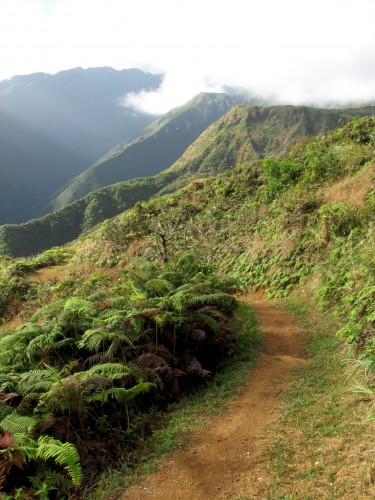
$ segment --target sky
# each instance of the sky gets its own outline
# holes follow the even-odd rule
[[[282,103],[326,105],[332,103],[359,102],[375,100],[375,0],[84,0],[0,0],[0,81],[16,75],[38,72],[52,73],[80,66],[84,68],[106,66],[122,69],[134,67],[153,72],[165,74],[163,85],[157,92],[129,96],[127,103],[154,114],[162,113],[187,101],[201,91],[222,91],[226,86],[243,87],[254,95]]]

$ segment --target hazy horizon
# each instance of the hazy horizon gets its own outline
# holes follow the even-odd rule
[[[156,92],[145,92],[129,96],[127,102],[136,108],[155,114],[161,114],[185,102],[201,91],[224,91],[227,86],[244,88],[252,95],[284,104],[312,104],[324,106],[330,103],[367,102],[375,100],[375,37],[373,26],[375,15],[375,0],[343,0],[336,5],[318,0],[289,0],[281,3],[276,0],[249,1],[246,6],[239,0],[204,1],[192,0],[188,5],[169,0],[156,3],[151,0],[123,1],[117,0],[4,0],[0,4],[0,52],[1,56],[0,81],[18,75],[42,72],[53,74],[76,67],[112,67],[116,69],[137,68],[165,75],[164,82]]]

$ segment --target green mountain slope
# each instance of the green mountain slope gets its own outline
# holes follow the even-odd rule
[[[129,252],[151,256],[155,259],[169,257],[188,250],[207,262],[216,265],[222,274],[236,278],[244,289],[254,288],[266,290],[269,297],[284,297],[300,285],[315,294],[320,303],[335,308],[344,321],[341,335],[375,358],[373,321],[375,316],[374,258],[375,254],[375,116],[354,119],[343,127],[312,140],[299,142],[288,155],[277,158],[268,158],[259,162],[247,162],[217,176],[195,181],[178,192],[137,204],[135,208],[104,224],[89,237],[93,254],[105,266],[107,257],[115,258],[119,266],[129,258]],[[104,240],[108,246],[107,254],[100,253]],[[167,251],[161,244],[163,233]]]
[[[238,105],[205,131],[199,139],[189,147],[182,156],[167,172],[179,173],[178,177],[175,182],[168,181],[161,193],[172,192],[197,176],[204,177],[226,170],[242,162],[261,159],[270,155],[281,155],[286,153],[297,140],[304,136],[316,136],[336,127],[356,115],[366,115],[375,113],[375,106],[353,109],[331,110],[312,108],[301,106],[276,106],[266,107]]]
[[[0,82],[0,148],[1,154],[0,177],[0,224],[8,222],[22,222],[35,217],[37,208],[46,203],[55,193],[107,151],[121,141],[130,140],[156,118],[123,106],[121,102],[127,93],[158,88],[163,77],[134,69],[117,71],[111,68],[76,68],[53,75],[42,73],[14,77]]]
[[[242,349],[228,327],[236,301],[227,293],[241,290],[261,290],[269,297],[284,297],[294,292],[308,294],[323,308],[334,310],[341,327],[337,334],[354,347],[373,382],[375,363],[374,334],[375,300],[374,272],[375,268],[375,116],[357,119],[320,137],[299,141],[287,155],[246,162],[215,176],[195,181],[177,192],[143,202],[76,241],[69,249],[55,249],[33,259],[0,260],[0,315],[6,330],[0,338],[2,404],[0,422],[4,434],[1,446],[4,455],[3,490],[9,493],[31,490],[27,478],[33,477],[33,486],[43,484],[44,491],[63,485],[65,497],[77,491],[78,485],[89,486],[97,481],[98,472],[135,452],[137,439],[143,444],[149,423],[147,409],[167,406],[181,389],[193,386],[217,369],[215,363]],[[351,408],[350,417],[368,442],[358,455],[363,462],[363,451],[371,455],[370,422],[359,421],[356,409],[365,406],[374,418],[373,388],[356,386],[362,395],[359,401],[341,391],[340,398],[347,398]],[[324,448],[317,448],[318,458],[338,439],[336,420],[324,421],[325,414],[311,415],[316,428],[305,434],[314,438],[324,422]],[[63,276],[37,283],[33,271],[60,261],[67,258]],[[315,368],[303,382],[310,400],[322,372]],[[12,457],[27,447],[28,457],[21,474],[13,466]],[[39,474],[34,462],[49,459],[49,476]],[[316,469],[314,475],[326,486],[326,468]],[[336,399],[318,400],[331,409]],[[50,445],[49,454],[42,454],[39,448]],[[323,384],[332,385],[328,375]]]
[[[134,139],[129,142],[118,145],[101,158],[92,166],[70,182],[61,193],[56,196],[44,210],[44,213],[61,208],[78,199],[96,189],[119,182],[138,177],[154,175],[171,166],[181,155],[185,150],[207,127],[221,117],[233,106],[241,101],[241,97],[224,94],[201,93],[185,105],[174,109],[148,127]]]
[[[218,173],[244,161],[257,160],[268,154],[282,154],[290,148],[298,138],[308,133],[317,134],[335,126],[342,120],[347,119],[350,115],[368,112],[371,108],[351,110],[323,110],[304,107],[280,106],[265,108],[241,105],[234,108],[205,131],[170,168],[152,177],[137,179],[115,184],[93,192],[73,203],[44,217],[19,225],[5,225],[0,228],[0,253],[15,256],[31,255],[56,245],[65,244],[104,220],[112,217],[133,206],[136,202],[148,199],[153,196],[175,191],[197,178],[201,178]]]

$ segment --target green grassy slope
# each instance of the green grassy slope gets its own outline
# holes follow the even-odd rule
[[[223,94],[203,93],[198,95],[185,105],[174,109],[148,127],[140,134],[131,141],[118,145],[101,158],[93,165],[73,180],[54,198],[46,209],[47,212],[61,208],[98,188],[137,177],[149,176],[158,173],[173,164],[190,144],[212,123],[218,119],[234,105],[240,102],[240,97]]]
[[[145,431],[143,417],[138,412],[174,396],[175,385],[169,376],[182,377],[180,387],[191,378],[206,377],[206,363],[224,347],[224,357],[231,352],[232,339],[226,335],[229,316],[235,304],[227,292],[233,291],[233,283],[244,290],[261,289],[270,297],[283,297],[303,289],[325,309],[334,309],[340,322],[339,335],[359,352],[370,374],[374,371],[375,265],[375,116],[357,119],[318,138],[300,141],[287,155],[242,163],[233,169],[205,179],[198,179],[177,192],[136,204],[134,208],[103,224],[76,242],[68,256],[62,250],[47,253],[37,259],[12,260],[3,258],[0,264],[0,307],[7,335],[1,337],[2,387],[4,394],[0,424],[6,433],[2,443],[6,465],[3,476],[13,469],[12,482],[4,478],[6,491],[12,491],[13,485],[25,485],[25,474],[12,464],[8,452],[29,443],[30,457],[42,466],[44,455],[37,450],[52,437],[58,440],[54,449],[63,452],[63,440],[75,444],[81,458],[86,485],[92,481],[93,462],[98,446],[109,459],[121,440],[125,447]],[[59,262],[64,258],[70,258],[69,274],[57,281],[36,283],[28,279],[27,273],[46,262]],[[68,470],[72,483],[79,483],[82,479],[76,453],[70,448],[60,463]],[[57,485],[68,496],[74,487],[59,468],[44,487]],[[199,353],[199,365],[183,354],[197,352],[203,344],[210,346],[209,355]],[[43,479],[36,471],[34,487],[41,488]],[[108,467],[107,457],[105,463],[95,460],[95,468]],[[150,382],[159,386],[158,392],[144,393],[154,390]],[[24,413],[14,414],[14,404]],[[19,327],[19,323],[31,318],[31,322]],[[367,391],[373,403],[373,392],[370,387]],[[14,444],[11,439],[12,432],[17,438]]]
[[[374,281],[375,229],[374,224],[375,202],[374,180],[375,168],[375,116],[355,120],[340,129],[329,132],[322,137],[300,143],[286,156],[245,163],[218,176],[197,180],[180,191],[143,203],[138,203],[134,209],[103,225],[92,237],[92,243],[100,245],[103,240],[110,242],[113,255],[120,254],[139,238],[146,238],[149,251],[158,251],[162,226],[168,240],[168,251],[171,255],[186,248],[210,262],[218,265],[222,273],[237,278],[244,289],[255,287],[267,290],[270,297],[285,297],[298,286],[311,287],[320,302],[336,308],[347,320],[342,335],[366,348],[375,356],[373,330],[375,295]]]
[[[186,181],[198,176],[204,177],[224,171],[242,162],[261,159],[270,155],[281,155],[286,153],[297,140],[304,136],[315,136],[335,127],[356,115],[366,115],[375,113],[375,107],[360,108],[353,110],[348,109],[340,110],[331,110],[311,108],[303,106],[277,106],[265,107],[238,105],[205,131],[199,139],[189,147],[183,155],[168,171],[179,172],[179,176],[175,182],[168,181],[161,193],[171,192],[184,185]]]
[[[240,162],[259,159],[270,154],[284,154],[298,138],[307,134],[318,134],[336,126],[340,120],[346,120],[350,115],[364,113],[372,109],[336,110],[323,110],[305,107],[279,106],[266,108],[239,105],[234,108],[205,131],[170,168],[152,177],[132,180],[117,184],[98,190],[63,208],[42,218],[20,225],[6,225],[0,228],[0,253],[14,256],[31,255],[56,245],[60,245],[71,241],[100,222],[114,216],[131,207],[138,201],[146,200],[155,195],[175,191],[197,178],[208,176],[230,168]],[[171,126],[170,117],[165,121]],[[219,100],[228,98],[222,95]]]

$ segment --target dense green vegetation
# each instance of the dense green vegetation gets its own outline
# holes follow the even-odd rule
[[[345,320],[341,333],[345,339],[361,347],[368,355],[373,355],[374,276],[374,180],[374,117],[354,120],[344,127],[329,133],[324,137],[299,144],[283,159],[267,159],[262,162],[244,164],[214,179],[196,181],[178,193],[137,205],[134,209],[111,223],[103,224],[96,236],[110,243],[111,252],[117,256],[135,240],[147,236],[149,254],[160,251],[160,225],[168,239],[168,251],[173,254],[176,249],[187,247],[208,261],[218,263],[222,273],[235,277],[245,289],[252,287],[266,289],[270,297],[285,297],[296,285],[312,286],[322,305],[334,307]]]
[[[137,179],[109,186],[88,195],[62,209],[45,216],[20,225],[9,224],[0,227],[0,254],[11,255],[16,257],[32,255],[57,245],[62,245],[75,239],[84,231],[94,227],[97,223],[114,216],[131,207],[139,200],[147,199],[159,191],[158,180]]]
[[[183,254],[177,260],[161,267],[144,259],[133,260],[131,267],[110,287],[105,276],[92,278],[80,288],[76,286],[73,297],[57,299],[36,311],[29,322],[20,326],[13,332],[3,334],[0,340],[0,444],[3,449],[0,464],[0,485],[4,491],[15,492],[20,486],[27,495],[48,494],[48,498],[65,498],[83,482],[89,484],[105,466],[116,463],[116,459],[125,448],[133,447],[137,437],[146,435],[152,425],[151,415],[215,372],[221,361],[235,352],[235,338],[229,328],[229,320],[237,302],[228,292],[233,291],[233,285],[216,277],[208,266],[199,265],[190,254]]]
[[[232,296],[234,283],[242,289],[264,290],[269,297],[283,297],[300,290],[314,297],[322,308],[334,310],[339,322],[339,336],[351,345],[370,373],[374,366],[374,215],[375,116],[355,119],[344,126],[315,139],[304,139],[283,156],[245,162],[214,177],[198,179],[179,191],[145,202],[138,202],[132,210],[105,222],[74,244],[75,255],[61,253],[57,258],[70,258],[69,275],[57,281],[39,283],[29,282],[33,259],[18,261],[3,257],[1,277],[9,277],[11,269],[22,271],[22,261],[31,263],[19,276],[12,276],[19,286],[6,292],[7,303],[3,310],[3,331],[7,333],[0,339],[1,423],[3,452],[1,466],[4,490],[15,493],[15,486],[32,491],[71,492],[81,480],[81,467],[85,482],[96,480],[88,473],[112,462],[126,446],[134,447],[137,440],[149,431],[149,421],[144,417],[155,406],[164,407],[182,391],[191,387],[217,370],[223,359],[235,353],[236,343],[229,327],[231,315],[236,303]],[[27,320],[15,329],[6,326],[21,315]],[[92,462],[92,456],[104,457],[103,464]],[[28,469],[18,476],[17,467],[21,463]],[[8,476],[10,470],[15,482],[11,485]],[[8,280],[0,283],[3,290]]]
[[[323,110],[305,107],[279,106],[265,108],[241,105],[236,107],[206,130],[170,168],[152,177],[135,179],[117,184],[95,191],[58,211],[21,225],[6,225],[0,228],[0,253],[13,256],[33,255],[55,245],[62,245],[75,239],[83,232],[133,206],[138,201],[146,200],[153,196],[175,191],[197,178],[202,178],[227,170],[241,162],[259,159],[269,155],[283,155],[300,138],[307,134],[316,135],[336,126],[339,122],[356,113],[366,113],[367,108],[344,110]],[[114,161],[120,169],[118,173],[121,179],[126,155],[130,153],[133,161],[136,147],[138,161],[147,166],[150,162],[162,169],[164,159],[172,144],[176,143],[171,154],[176,154],[179,146],[181,153],[190,142],[185,138],[183,144],[172,136],[188,127],[191,133],[185,136],[190,140],[205,123],[209,123],[233,103],[226,94],[212,95],[203,94],[187,105],[168,114],[131,143],[111,152],[92,172],[102,172],[108,182],[111,169],[108,162]],[[82,186],[88,186],[82,177]],[[138,175],[142,170],[137,170],[133,175]]]

